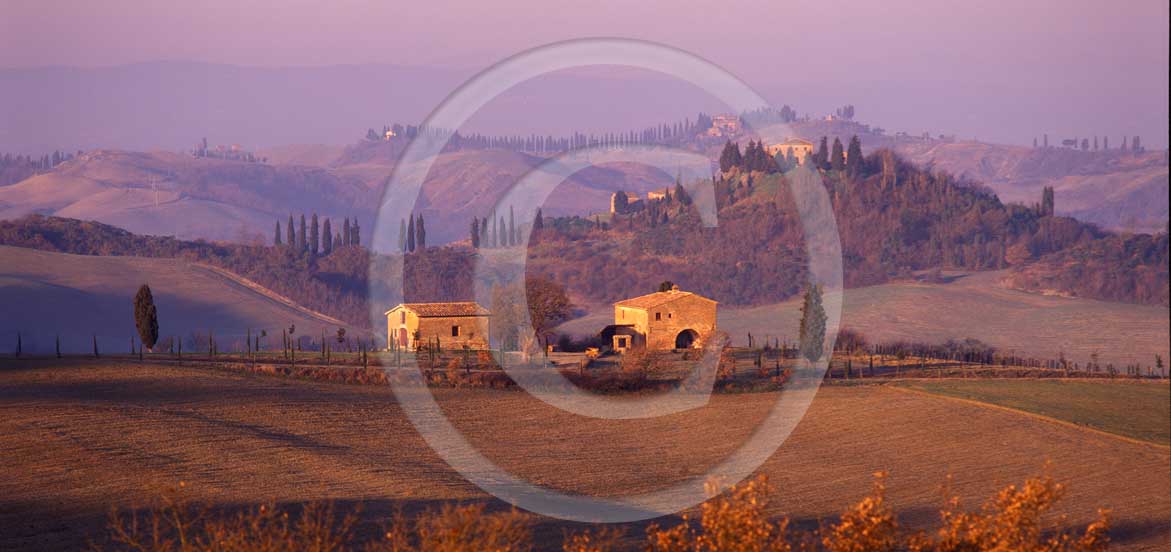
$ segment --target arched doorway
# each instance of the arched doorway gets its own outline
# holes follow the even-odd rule
[[[675,339],[675,349],[685,349],[693,347],[699,336],[696,331],[689,329],[685,329],[679,333]]]

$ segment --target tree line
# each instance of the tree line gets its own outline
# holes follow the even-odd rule
[[[336,232],[332,229],[330,219],[326,217],[320,225],[318,215],[313,213],[308,222],[304,213],[300,215],[299,227],[294,225],[294,216],[289,214],[283,237],[280,220],[276,220],[272,244],[279,247],[287,247],[292,250],[315,257],[329,255],[336,249],[348,246],[359,246],[361,242],[360,228],[356,216],[352,223],[349,217],[344,218],[342,228]]]
[[[1109,136],[1101,136],[1101,145],[1099,141],[1099,136],[1095,135],[1091,138],[1074,137],[1061,140],[1061,146],[1065,148],[1086,151],[1110,151]],[[1138,154],[1145,153],[1146,149],[1141,140],[1140,136],[1136,135],[1131,137],[1123,136],[1118,151]],[[1035,136],[1032,142],[1033,148],[1050,148],[1048,133],[1042,135],[1040,143]]]

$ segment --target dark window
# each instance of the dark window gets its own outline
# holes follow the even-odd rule
[[[454,337],[459,337],[460,335],[460,326],[454,324],[451,328],[451,336]]]
[[[655,315],[655,320],[658,321],[662,319],[662,313],[660,312],[656,312]]]
[[[405,310],[400,312],[400,322],[401,324],[405,324],[406,320],[406,314]]]

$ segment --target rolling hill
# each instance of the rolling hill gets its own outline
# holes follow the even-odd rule
[[[298,334],[315,336],[351,325],[305,308],[280,295],[222,269],[176,259],[84,256],[0,246],[0,301],[9,315],[0,318],[0,332],[6,350],[20,332],[25,352],[53,352],[55,337],[59,335],[64,352],[90,352],[95,334],[103,351],[127,352],[130,337],[135,335],[131,303],[139,285],[150,284],[159,312],[160,336],[183,338],[185,349],[196,344],[189,341],[194,334],[206,336],[211,329],[224,349],[241,343],[248,331],[266,330],[268,347],[279,346],[278,332],[294,324]]]
[[[11,219],[32,213],[99,221],[142,234],[169,235],[185,239],[230,240],[244,242],[270,239],[275,221],[291,213],[310,212],[337,218],[373,212],[367,207],[375,193],[358,179],[338,177],[326,169],[300,166],[280,166],[203,158],[168,152],[132,152],[100,150],[85,153],[43,174],[0,189],[0,218]]]
[[[31,213],[103,222],[141,234],[250,243],[270,241],[274,223],[293,213],[314,213],[331,218],[356,217],[369,229],[378,199],[396,165],[396,150],[384,142],[360,143],[343,150],[326,146],[300,146],[271,150],[278,164],[251,163],[194,157],[177,153],[100,150],[86,153],[51,170],[12,185],[0,187],[0,219],[14,219]],[[474,216],[483,217],[502,193],[543,160],[539,157],[503,150],[469,150],[444,153],[428,173],[416,210],[427,218],[430,242],[437,244],[466,239],[468,223]],[[632,164],[592,167],[578,173],[561,185],[544,210],[551,215],[585,214],[607,209],[611,192],[621,189],[640,193],[669,185],[672,177],[658,170]]]
[[[1038,148],[964,140],[924,139],[875,133],[869,126],[850,121],[815,121],[794,122],[791,126],[795,133],[815,141],[821,136],[838,137],[845,143],[851,135],[859,135],[866,152],[881,148],[890,148],[917,165],[945,170],[959,177],[978,181],[992,189],[1003,202],[1030,205],[1039,201],[1044,186],[1054,187],[1056,194],[1056,212],[1096,224],[1107,229],[1137,232],[1155,232],[1165,229],[1168,218],[1168,161],[1165,151],[1149,151],[1141,154],[1125,153],[1116,149],[1097,151],[1083,151],[1067,148]]]
[[[1039,201],[1043,187],[1053,187],[1056,195],[1056,211],[1110,229],[1153,232],[1165,229],[1168,218],[1168,164],[1164,152],[1150,152],[1134,155],[1112,150],[1108,152],[1088,152],[1064,148],[1033,148],[970,142],[918,142],[902,144],[895,149],[917,164],[934,166],[961,176],[981,181],[995,191],[1002,201],[1029,204]]]

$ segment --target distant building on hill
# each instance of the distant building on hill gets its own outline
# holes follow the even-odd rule
[[[812,154],[815,146],[812,142],[799,138],[790,138],[781,143],[767,146],[766,149],[770,156],[775,157],[780,153],[786,157],[794,156],[799,163],[804,163],[806,157]]]
[[[603,330],[603,338],[608,336],[615,351],[621,352],[637,347],[644,347],[650,350],[684,349],[698,347],[715,332],[717,317],[717,302],[694,293],[681,291],[674,285],[671,290],[653,293],[621,301],[614,304],[615,312],[614,324]]]
[[[423,344],[439,340],[441,347],[461,347],[465,345],[477,349],[488,349],[489,322],[490,312],[475,302],[447,302],[445,303],[407,303],[401,304],[386,312],[387,322],[387,348],[415,348]]]
[[[613,214],[623,214],[637,212],[644,208],[646,202],[668,199],[671,189],[665,188],[658,190],[648,191],[646,195],[645,201],[634,194],[622,191],[612,192],[610,200],[610,212]]]
[[[741,122],[738,116],[730,114],[721,114],[712,117],[712,126],[707,132],[709,136],[719,137],[722,136],[733,136],[739,133],[741,129]]]

